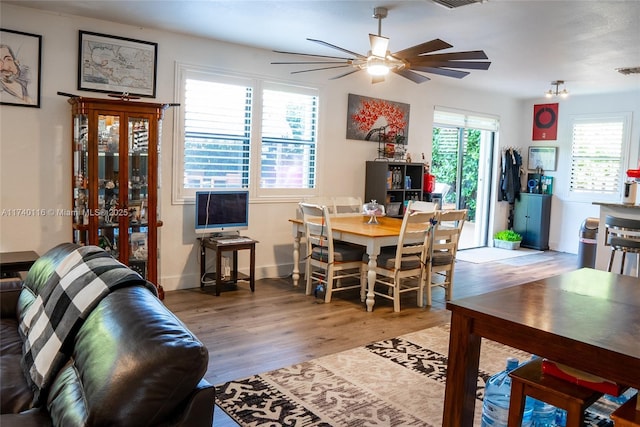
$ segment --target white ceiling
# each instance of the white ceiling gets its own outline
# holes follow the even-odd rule
[[[553,80],[565,80],[567,89],[574,95],[640,90],[640,74],[622,75],[615,68],[640,66],[640,0],[490,0],[453,9],[447,9],[428,0],[397,1],[391,0],[361,0],[341,1],[319,0],[278,1],[216,0],[112,0],[108,1],[38,0],[1,0],[8,3],[117,22],[142,27],[172,31],[267,49],[342,56],[341,52],[309,42],[305,38],[315,38],[363,54],[369,50],[368,33],[377,33],[377,20],[372,17],[374,7],[384,6],[389,9],[389,16],[382,21],[382,35],[390,38],[389,49],[393,52],[436,38],[449,42],[454,48],[439,52],[484,50],[492,63],[488,71],[473,71],[462,80],[430,75],[431,79],[475,88],[495,90],[521,98],[541,97]],[[344,71],[317,71],[328,79]],[[295,60],[292,56],[276,55],[275,60]],[[343,78],[356,79],[365,78],[362,72]],[[403,84],[416,85],[410,81],[393,75]],[[296,70],[300,66],[268,65]]]

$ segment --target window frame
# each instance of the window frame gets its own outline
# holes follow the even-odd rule
[[[569,158],[567,174],[567,196],[569,200],[577,202],[592,202],[595,200],[602,202],[619,202],[624,182],[626,178],[626,170],[630,161],[631,133],[631,112],[617,112],[615,113],[577,114],[569,116],[568,137],[569,143],[567,149],[569,154]],[[618,177],[618,192],[582,191],[578,192],[573,190],[571,186],[571,176],[573,173],[573,163],[574,159],[573,150],[573,146],[574,142],[573,137],[575,124],[578,124],[614,122],[621,121],[623,126],[620,153],[620,174]]]
[[[185,114],[184,107],[185,103],[185,84],[187,78],[199,78],[219,83],[242,84],[247,84],[253,88],[253,100],[251,124],[249,170],[249,180],[250,202],[266,201],[290,202],[318,195],[321,170],[319,166],[321,153],[321,130],[319,125],[322,114],[322,96],[323,88],[317,85],[313,87],[298,82],[286,81],[280,81],[262,76],[242,73],[237,73],[212,67],[201,66],[175,61],[175,97],[184,108],[180,108],[174,116],[172,172],[172,192],[171,201],[173,205],[190,204],[195,203],[195,192],[204,190],[208,188],[189,189],[184,187],[184,154],[185,132],[184,124]],[[262,123],[262,107],[263,93],[265,89],[286,91],[297,93],[313,95],[317,97],[315,149],[315,186],[311,188],[260,188],[262,139],[261,131]]]

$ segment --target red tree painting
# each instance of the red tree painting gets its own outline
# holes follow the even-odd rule
[[[403,137],[403,142],[406,143],[409,119],[409,105],[386,100],[366,97],[357,95],[349,94],[348,108],[347,131],[346,137],[350,139],[392,142],[396,142],[398,137]]]

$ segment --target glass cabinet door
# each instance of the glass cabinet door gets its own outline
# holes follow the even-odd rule
[[[127,202],[129,213],[128,241],[129,247],[129,254],[128,265],[140,273],[143,277],[147,277],[147,270],[149,235],[148,211],[149,201],[149,141],[150,123],[147,118],[128,117],[128,191]]]
[[[110,253],[116,258],[120,258],[121,242],[119,229],[122,215],[126,212],[126,206],[124,206],[120,197],[120,191],[122,183],[120,177],[120,117],[116,115],[107,115],[99,114],[97,123],[98,165],[97,163],[98,179],[97,183],[98,191],[98,245]]]
[[[72,211],[74,234],[74,242],[84,245],[89,244],[89,231],[88,226],[90,217],[89,194],[88,182],[89,178],[88,126],[88,115],[80,114],[73,117],[73,141],[74,145],[73,154],[73,213]]]

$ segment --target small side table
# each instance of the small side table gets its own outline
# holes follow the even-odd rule
[[[251,292],[255,292],[255,246],[258,241],[245,237],[208,237],[206,238],[199,238],[200,242],[200,253],[201,257],[200,268],[200,287],[203,288],[207,278],[215,277],[216,296],[220,295],[221,290],[223,283],[231,283],[236,284],[238,280],[249,280]],[[238,264],[237,257],[238,250],[250,250],[250,272],[249,276],[239,273],[237,268]],[[224,282],[222,272],[222,265],[221,261],[223,252],[233,252],[232,263],[231,279]],[[214,274],[210,273],[206,273],[206,249],[211,249],[216,251],[216,270]]]
[[[34,263],[40,256],[34,251],[20,251],[18,252],[4,252],[0,253],[0,276],[3,277],[13,274],[29,270]]]

